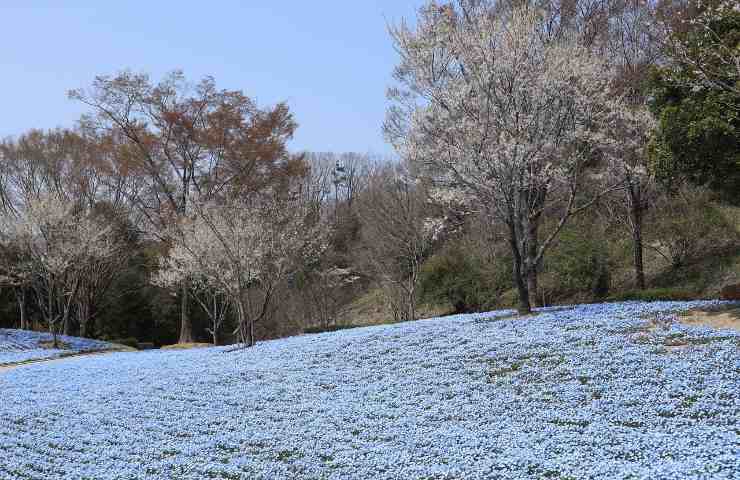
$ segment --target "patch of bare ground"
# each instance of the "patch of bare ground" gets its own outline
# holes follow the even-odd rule
[[[731,329],[736,331],[740,331],[740,304],[720,308],[710,309],[702,309],[692,310],[678,316],[679,321],[687,325],[700,325],[707,326],[718,329]]]
[[[211,343],[198,343],[195,342],[191,343],[180,343],[166,346],[162,346],[161,349],[166,350],[184,350],[200,348],[206,348],[215,346]]]

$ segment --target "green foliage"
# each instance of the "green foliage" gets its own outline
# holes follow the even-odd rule
[[[545,270],[549,278],[555,278],[554,284],[548,287],[555,295],[580,292],[587,293],[597,299],[606,297],[609,292],[611,281],[611,275],[610,256],[607,239],[593,226],[594,222],[583,221],[567,226],[561,233],[557,243],[546,258],[545,263]]]
[[[674,195],[661,197],[657,204],[649,230],[649,245],[675,268],[689,264],[707,254],[727,246],[739,240],[738,234],[717,207],[710,202],[708,195],[700,190],[689,190],[682,188]]]
[[[608,297],[607,300],[615,302],[624,301],[683,301],[694,300],[698,297],[697,292],[679,288],[655,288],[651,289],[622,292]]]
[[[711,38],[706,37],[709,30],[700,26],[675,32],[673,40],[685,54],[666,67],[655,69],[649,81],[653,97],[652,108],[658,119],[658,127],[651,151],[651,158],[656,175],[665,185],[670,186],[678,179],[685,178],[697,184],[705,184],[722,193],[727,201],[740,203],[740,101],[736,80],[737,70],[731,61],[719,62],[720,57],[729,60],[728,51],[737,50],[740,39],[740,13],[727,9],[708,20],[707,24],[716,35]],[[701,74],[696,65],[702,65]],[[735,88],[726,87],[735,83]]]
[[[361,327],[359,325],[347,324],[334,324],[336,325],[322,326],[314,326],[305,328],[304,331],[305,334],[314,334],[326,332],[331,332]]]
[[[465,250],[452,245],[430,258],[422,267],[420,278],[422,299],[431,304],[437,304],[448,303],[458,313],[477,311],[493,308],[497,305],[501,295],[510,285],[508,268],[510,262],[505,257],[488,264]]]

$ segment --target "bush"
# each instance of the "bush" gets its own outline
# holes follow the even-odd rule
[[[509,259],[501,259],[497,262],[487,265],[464,249],[453,246],[431,257],[422,267],[420,276],[421,298],[428,303],[437,305],[447,303],[458,313],[486,310],[497,306],[500,296],[511,285],[508,277]]]
[[[328,332],[333,332],[348,329],[356,328],[360,327],[359,325],[345,324],[334,324],[336,325],[322,326],[314,326],[305,328],[304,331],[305,334],[314,334]]]
[[[737,233],[717,207],[711,203],[709,193],[703,190],[683,186],[672,195],[666,195],[659,199],[654,220],[650,228],[651,233],[649,246],[660,255],[675,268],[681,267],[721,247],[728,242],[737,239]]]
[[[655,288],[651,289],[624,292],[610,296],[607,300],[612,302],[629,301],[688,301],[697,299],[697,294],[689,290],[674,288]]]
[[[592,226],[594,222],[582,221],[568,226],[561,232],[556,245],[544,259],[545,271],[550,279],[550,289],[555,296],[579,292],[586,293],[597,299],[605,298],[609,293],[611,278],[610,257],[606,238]]]
[[[109,341],[112,343],[122,345],[134,348],[138,348],[139,343],[137,339],[132,337],[126,337],[128,338],[114,339]]]

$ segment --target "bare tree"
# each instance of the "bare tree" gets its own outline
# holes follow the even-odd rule
[[[196,280],[191,282],[193,296],[207,315],[211,324],[206,329],[211,336],[213,345],[219,345],[221,340],[221,330],[230,310],[229,297],[217,288],[212,288],[208,286],[207,281],[200,281]]]
[[[367,260],[376,278],[385,291],[395,315],[402,320],[416,320],[417,289],[421,264],[425,254],[431,243],[433,232],[430,228],[424,194],[421,184],[413,179],[398,166],[387,165],[370,176],[360,211],[363,227],[362,233],[364,249],[367,253]]]

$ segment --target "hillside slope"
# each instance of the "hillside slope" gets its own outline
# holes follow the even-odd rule
[[[90,339],[58,335],[59,348],[52,348],[52,335],[47,332],[39,332],[23,330],[5,329],[0,329],[0,366],[39,360],[50,359],[86,352],[109,350],[121,347],[109,343]]]
[[[740,333],[677,324],[668,313],[707,303],[624,303],[552,309],[529,318],[514,318],[509,311],[457,316],[262,342],[252,349],[230,352],[221,349],[163,352],[122,353],[17,369],[0,376],[0,477],[12,479],[202,479],[318,479],[649,478],[737,478],[740,468],[737,452],[737,416],[740,409]]]

